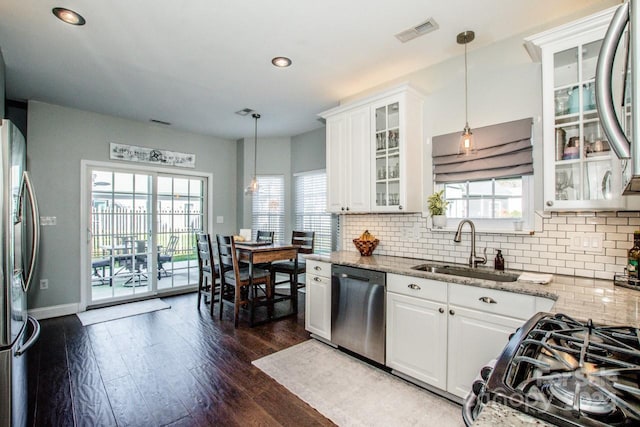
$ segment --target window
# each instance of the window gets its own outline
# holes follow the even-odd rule
[[[274,241],[279,242],[285,241],[284,236],[284,176],[279,175],[257,176],[258,186],[258,191],[253,195],[252,212],[252,230],[253,236],[255,239],[258,230],[270,231],[274,231]]]
[[[505,218],[522,220],[522,195],[523,191],[522,184],[522,178],[513,178],[511,179],[495,179],[479,181],[469,181],[461,183],[449,183],[444,185],[445,191],[444,197],[451,203],[447,213],[451,218],[491,219]]]
[[[326,173],[324,170],[299,174],[295,175],[295,229],[301,231],[315,231],[315,243],[314,247],[315,253],[324,254],[330,253],[332,249],[332,215],[326,212],[326,198],[327,194],[326,183]]]

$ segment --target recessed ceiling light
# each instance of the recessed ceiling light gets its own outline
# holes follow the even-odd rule
[[[290,66],[292,62],[290,58],[284,57],[274,57],[271,62],[274,66],[282,68],[288,67]]]
[[[85,19],[79,14],[77,12],[64,8],[57,7],[52,9],[53,14],[59,19],[68,24],[80,26],[86,23]]]

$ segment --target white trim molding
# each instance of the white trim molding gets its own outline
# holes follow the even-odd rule
[[[72,304],[67,304],[31,309],[28,310],[28,314],[39,320],[75,314],[81,311],[78,303],[70,303]]]

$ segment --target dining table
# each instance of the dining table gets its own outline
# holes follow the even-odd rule
[[[288,260],[294,260],[296,271],[298,267],[298,245],[282,243],[242,242],[235,242],[235,246],[238,253],[238,257],[239,261],[247,262],[249,266],[249,282],[252,286],[253,274],[255,265],[277,261]],[[273,308],[276,302],[291,300],[291,308],[290,312],[277,316],[270,314],[267,321],[277,320],[286,317],[298,315],[297,283],[294,281],[290,283],[290,289],[288,294],[277,294],[274,285],[273,293],[273,297],[270,302],[271,306],[270,313],[274,312]],[[254,325],[252,313],[250,324]]]

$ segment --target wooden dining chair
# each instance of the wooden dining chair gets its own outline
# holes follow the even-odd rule
[[[302,288],[306,284],[298,282],[298,275],[306,273],[306,265],[304,259],[299,259],[297,269],[296,269],[294,260],[275,262],[271,264],[272,282],[276,285],[284,283],[296,283],[297,288]],[[314,249],[315,232],[295,231],[293,230],[291,244],[298,246],[298,254],[308,254],[313,253]],[[278,282],[276,280],[276,273],[288,274],[289,280],[285,280]]]
[[[219,274],[219,268],[214,262],[214,257],[211,244],[210,235],[205,233],[196,233],[196,241],[198,256],[199,277],[198,286],[198,290],[197,307],[200,308],[202,296],[207,304],[207,298],[209,298],[210,306],[210,313],[213,317],[214,306],[214,302],[219,302],[216,299],[216,293],[220,285]]]
[[[220,307],[220,319],[222,319],[223,313],[223,309],[225,302],[232,302],[234,307],[234,327],[238,328],[239,312],[241,307],[248,307],[250,314],[250,325],[252,325],[255,311],[254,310],[259,298],[257,293],[262,293],[267,300],[272,299],[272,290],[270,272],[257,268],[253,268],[253,284],[252,289],[249,289],[250,280],[248,268],[240,268],[238,261],[238,257],[233,236],[224,236],[219,234],[216,236],[220,271],[223,271],[220,278],[220,289],[219,293]]]
[[[267,231],[259,230],[257,231],[256,240],[258,242],[262,242],[272,244],[274,241],[274,232],[272,231]]]

